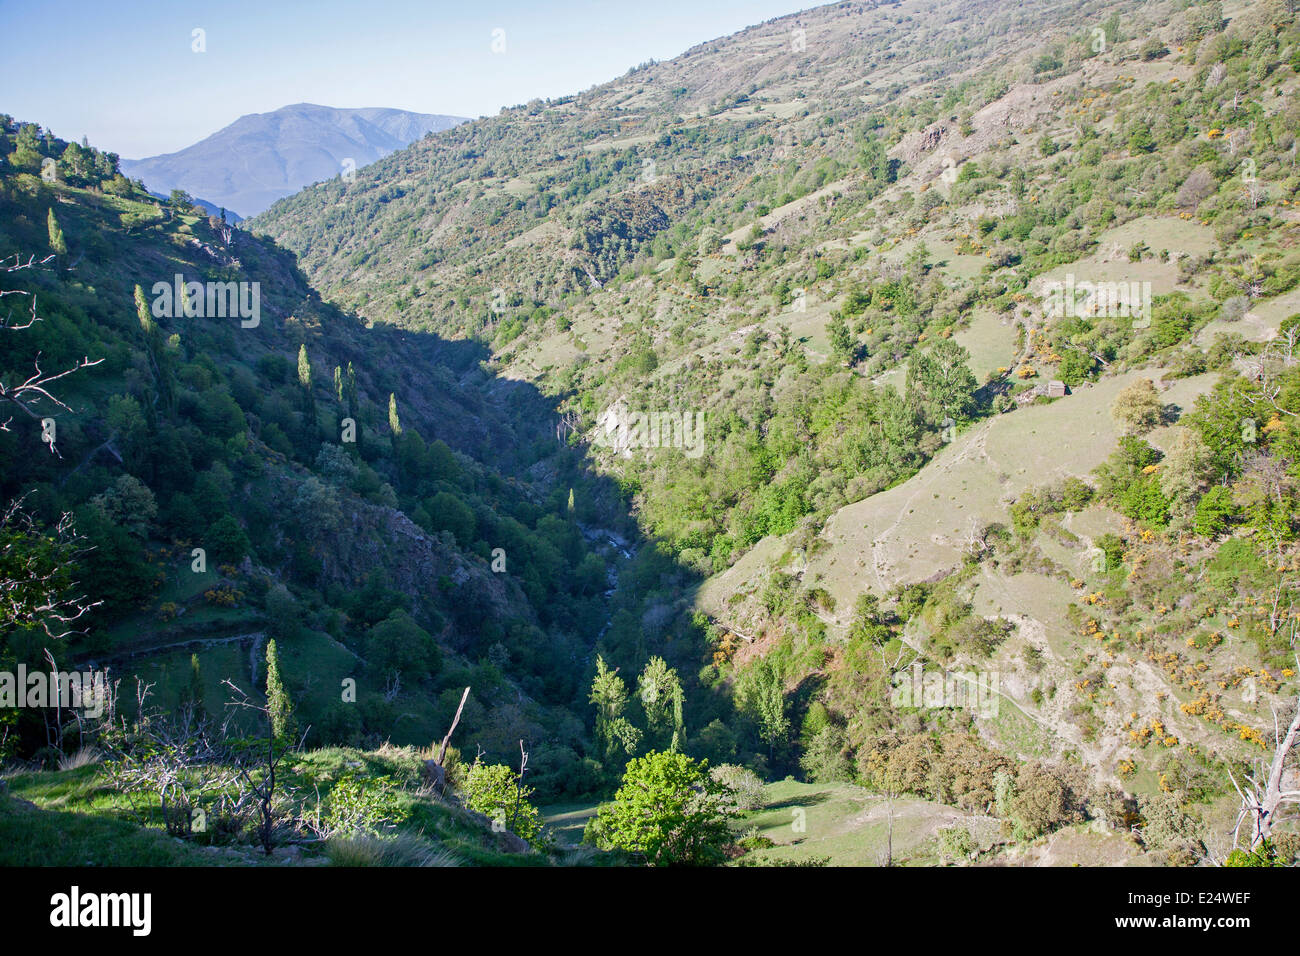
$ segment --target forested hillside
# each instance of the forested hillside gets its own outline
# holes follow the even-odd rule
[[[44,136],[38,126],[4,118],[2,153],[5,326],[2,344],[5,387],[80,367],[31,403],[37,421],[18,411],[0,434],[4,499],[17,502],[5,534],[47,542],[91,608],[66,628],[35,614],[6,635],[6,663],[38,666],[48,645],[61,665],[108,664],[130,671],[142,665],[157,704],[169,708],[198,680],[214,700],[222,677],[249,683],[249,648],[277,638],[308,742],[426,742],[448,724],[465,685],[475,688],[462,719],[487,750],[508,758],[521,736],[546,735],[557,745],[534,759],[536,778],[558,791],[582,786],[584,681],[594,637],[607,617],[607,560],[582,530],[607,524],[622,530],[617,490],[586,473],[577,453],[556,442],[544,398],[524,384],[500,381],[480,369],[481,348],[420,333],[371,328],[317,298],[286,252],[185,206],[158,203],[117,172],[116,157]],[[156,281],[170,288],[179,274],[185,280],[259,283],[261,317],[153,316]],[[27,753],[52,741],[40,715],[7,713],[6,749]],[[355,704],[339,702],[344,677],[361,684]],[[52,418],[56,444],[43,444],[42,416]],[[58,164],[53,182],[39,175],[46,159]],[[62,535],[47,535],[66,514],[70,528]]]

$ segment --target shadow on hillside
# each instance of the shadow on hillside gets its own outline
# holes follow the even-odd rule
[[[604,600],[603,623],[575,635],[581,651],[565,664],[570,672],[560,681],[517,658],[506,676],[543,704],[565,708],[590,728],[592,709],[586,702],[596,655],[603,654],[634,690],[637,674],[651,656],[663,656],[685,685],[687,738],[711,721],[734,712],[726,695],[703,689],[696,677],[710,653],[683,602],[699,585],[700,576],[672,559],[643,534],[617,481],[594,470],[584,443],[574,441],[562,426],[559,406],[569,395],[547,396],[531,383],[499,375],[486,344],[381,324],[368,328],[361,319],[321,299],[309,284],[294,254],[265,237],[244,234],[234,242],[241,263],[236,278],[262,283],[262,319],[254,328],[242,327],[237,320],[183,317],[159,320],[163,335],[177,335],[191,364],[209,362],[233,378],[237,372],[276,395],[295,391],[298,348],[304,344],[311,361],[316,418],[302,417],[304,440],[291,436],[293,448],[282,453],[257,452],[303,477],[300,467],[311,468],[344,412],[335,390],[335,370],[353,368],[370,435],[382,433],[361,456],[397,486],[396,442],[389,463],[377,449],[389,443],[385,423],[390,394],[397,404],[403,432],[417,432],[426,444],[437,440],[486,467],[488,487],[475,490],[483,499],[506,503],[500,514],[530,516],[529,528],[549,514],[579,526],[585,551],[601,550],[611,570],[602,599],[593,591],[585,601]],[[102,408],[109,396],[130,391],[120,370],[72,379],[68,394],[84,413],[69,434],[63,460],[51,460],[32,442],[29,465],[0,479],[0,490],[10,497],[39,481],[60,488],[75,469],[86,469],[79,480],[96,492],[124,469],[122,463],[96,450],[114,438]],[[162,277],[153,245],[121,241],[109,260],[76,279],[97,284],[105,312],[91,315],[105,341],[141,347],[122,330],[134,331],[130,292],[182,272],[187,280],[220,281],[231,279],[230,267],[210,261],[198,247],[168,265]],[[491,620],[485,608],[460,606],[453,617],[455,627],[481,629],[462,644],[473,649],[471,664],[499,639],[506,621]],[[191,651],[175,643],[169,626],[137,614],[119,623],[157,626],[157,647]],[[544,610],[519,574],[528,570],[512,556],[504,577],[516,576],[517,594],[529,593],[532,610]],[[263,517],[280,534],[300,517],[271,509]],[[489,579],[488,558],[464,542],[458,550]],[[249,430],[272,448],[268,425],[246,409]],[[84,649],[95,658],[130,660],[107,646]],[[59,278],[52,288],[69,297],[77,294]],[[265,378],[264,367],[281,367],[283,378]],[[293,582],[324,591],[324,587],[292,577]],[[212,637],[205,632],[185,638],[196,642]],[[175,420],[192,427],[188,411]],[[203,395],[196,386],[187,397],[196,401]]]
[[[321,329],[343,358],[356,351],[369,370],[364,387],[372,402],[384,406],[390,393],[396,395],[404,428],[415,428],[427,442],[436,439],[498,471],[507,479],[499,493],[520,498],[550,513],[565,517],[570,488],[582,487],[573,513],[589,548],[601,547],[612,566],[604,626],[598,633],[581,635],[587,658],[573,662],[583,670],[589,687],[597,652],[619,668],[628,686],[635,689],[637,674],[651,656],[662,656],[678,673],[686,689],[687,738],[714,719],[734,714],[729,690],[710,691],[697,684],[697,674],[712,655],[701,630],[691,622],[691,602],[704,577],[671,557],[642,531],[617,480],[594,469],[585,440],[575,441],[563,425],[559,406],[573,394],[547,395],[530,382],[504,377],[493,366],[490,348],[476,340],[449,340],[433,332],[378,323],[366,329],[358,319],[315,296],[292,253],[261,236],[259,240],[292,265],[295,281],[322,313]],[[578,713],[587,721],[591,708],[579,706]],[[665,623],[665,610],[671,608],[674,616]]]

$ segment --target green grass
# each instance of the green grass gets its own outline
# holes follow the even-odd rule
[[[892,841],[895,865],[905,861],[924,862],[931,854],[923,849],[939,828],[965,818],[963,811],[911,797],[891,800],[850,784],[806,784],[788,780],[765,786],[766,805],[740,819],[735,827],[740,833],[752,827],[775,843],[774,847],[756,852],[757,856],[777,860],[800,861],[827,857],[831,866],[881,866],[889,840],[891,810],[893,815]]]
[[[158,830],[141,828],[125,821],[79,812],[65,812],[25,807],[8,797],[0,800],[0,866],[196,866],[211,862],[207,853],[199,847],[172,838]]]
[[[581,844],[584,830],[587,823],[595,814],[598,804],[587,802],[578,802],[552,805],[540,808],[546,824],[555,836],[557,843],[564,846],[575,846]]]
[[[66,771],[43,771],[11,775],[8,779],[11,796],[0,797],[0,865],[140,866],[285,864],[284,856],[268,858],[245,843],[222,851],[205,848],[195,841],[172,838],[164,832],[155,800],[142,793],[133,800],[107,786],[101,766],[93,765]],[[295,755],[283,764],[278,788],[293,803],[295,815],[310,815],[316,808],[317,794],[326,807],[333,787],[346,776],[370,783],[383,776],[390,781],[393,804],[401,810],[399,823],[378,836],[341,838],[323,849],[325,858],[336,865],[409,865],[548,866],[557,861],[546,853],[507,853],[500,836],[455,804],[425,790],[422,785],[422,759],[414,749],[384,746],[372,752],[334,746]],[[321,851],[309,849],[300,859],[306,863],[321,863]]]

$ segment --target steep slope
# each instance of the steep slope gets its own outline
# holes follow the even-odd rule
[[[472,687],[459,732],[499,759],[510,759],[523,739],[537,744],[534,783],[543,794],[586,793],[594,782],[579,771],[587,737],[584,680],[594,635],[610,614],[607,574],[626,559],[583,535],[589,526],[628,531],[616,488],[585,471],[577,455],[554,440],[552,403],[530,386],[496,379],[481,369],[482,349],[424,334],[375,327],[318,299],[286,252],[183,203],[160,205],[119,174],[111,156],[44,136],[37,126],[1,117],[0,127],[0,280],[7,316],[0,343],[0,386],[7,401],[36,368],[60,376],[22,410],[0,421],[0,489],[6,562],[22,554],[55,555],[61,590],[93,604],[65,636],[46,608],[5,622],[0,668],[40,667],[47,647],[61,666],[111,668],[125,708],[134,709],[135,679],[148,686],[149,707],[170,714],[200,690],[214,716],[224,715],[228,679],[247,690],[261,686],[266,641],[277,640],[288,686],[309,743],[425,744],[446,730],[465,686]],[[50,745],[42,709],[0,712],[5,756],[31,757]],[[230,283],[242,312],[213,312],[215,283]],[[187,312],[171,297],[176,281],[202,284]],[[66,514],[80,539],[59,530]],[[58,175],[40,176],[49,159]]]
[[[216,208],[225,208],[245,217],[261,212],[273,202],[316,182],[327,180],[369,164],[433,132],[448,130],[464,118],[384,108],[340,109],[302,103],[265,113],[246,115],[199,142],[174,153],[136,160],[121,160],[122,171],[131,178],[142,180],[151,191],[166,195],[174,189],[184,190]]]
[[[280,202],[251,224],[297,251],[317,288],[375,320],[482,341],[503,373],[561,397],[569,436],[635,496],[640,524],[688,570],[712,577],[697,594],[664,596],[640,610],[643,623],[693,611],[707,643],[701,680],[733,688],[748,731],[770,745],[754,766],[919,793],[1029,822],[1008,794],[1063,793],[1057,826],[1086,811],[1124,827],[1139,819],[1118,788],[1192,818],[1222,813],[1229,769],[1262,752],[1271,708],[1294,704],[1297,574],[1295,288],[1300,281],[1295,146],[1300,30],[1286,3],[835,4],[762,25],[572,97],[508,110],[387,158],[352,184],[333,183]],[[989,718],[949,700],[918,707],[892,693],[909,666],[999,674],[1003,707]],[[1224,856],[1212,824],[1198,849],[1152,831],[1148,845],[1178,860]],[[607,658],[636,666],[634,625],[603,637]],[[718,732],[694,744],[717,760],[744,749]],[[1116,291],[1062,302],[1063,289],[1084,285]],[[774,674],[786,697],[776,712],[767,694]]]

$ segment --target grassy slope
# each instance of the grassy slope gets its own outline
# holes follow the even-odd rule
[[[166,835],[153,800],[143,794],[133,801],[107,786],[100,767],[94,764],[74,769],[20,773],[7,777],[9,795],[0,797],[0,866],[28,866],[316,865],[336,858],[327,847],[308,844],[300,852],[280,848],[269,859],[260,849],[243,842],[207,845]],[[546,865],[553,859],[540,853],[510,853],[484,821],[419,788],[419,757],[409,749],[385,747],[372,752],[333,747],[304,753],[289,761],[280,786],[297,812],[312,813],[318,791],[327,808],[332,785],[346,776],[372,782],[384,776],[396,782],[396,801],[408,815],[394,832],[453,865],[515,866]]]

